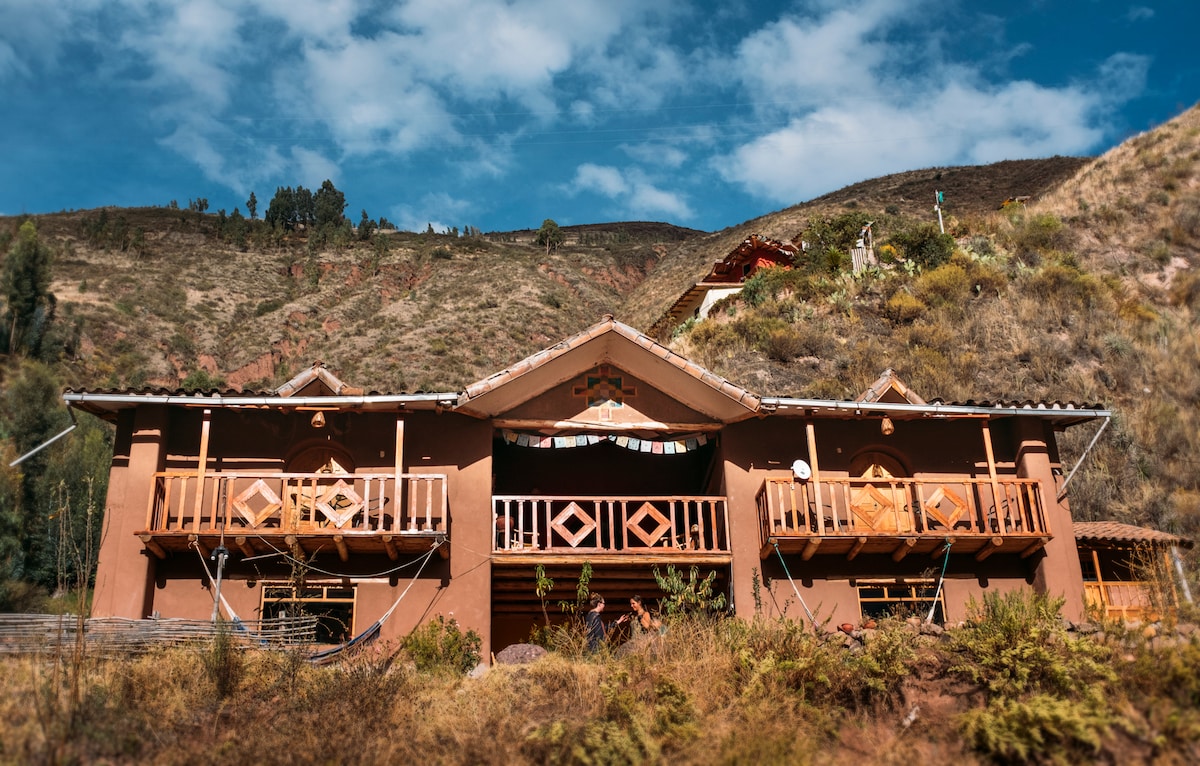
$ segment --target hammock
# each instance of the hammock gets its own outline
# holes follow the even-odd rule
[[[408,585],[392,605],[377,621],[354,637],[338,645],[310,653],[306,659],[310,663],[319,665],[330,663],[346,651],[369,644],[380,635],[383,624],[389,619],[420,576],[424,568],[435,552],[446,541],[440,538],[425,555],[416,573]],[[203,566],[215,599],[219,596],[221,605],[229,616],[230,620],[239,631],[251,633],[222,594],[216,591],[215,580],[198,546],[194,546]],[[261,635],[255,637],[260,646],[266,647],[270,644]]]

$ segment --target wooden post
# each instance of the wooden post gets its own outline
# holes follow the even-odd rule
[[[394,471],[394,488],[393,529],[399,529],[401,515],[406,505],[404,501],[403,480],[404,462],[403,458],[404,444],[404,421],[403,417],[397,417],[396,425]]]
[[[811,469],[811,479],[814,489],[814,512],[816,518],[818,533],[823,536],[825,531],[822,503],[823,496],[815,437],[815,426],[812,419],[806,419],[806,436],[809,453],[809,461]]]
[[[989,420],[982,420],[982,433],[988,466],[989,478],[991,483],[993,500],[998,527],[997,531],[1006,531],[1007,525],[1001,523],[1000,517],[1001,509],[998,480],[995,462],[992,440],[990,434]]]
[[[197,470],[197,485],[193,510],[193,531],[198,531],[204,491],[207,456],[210,434],[212,410],[205,408],[203,414],[202,427]]]

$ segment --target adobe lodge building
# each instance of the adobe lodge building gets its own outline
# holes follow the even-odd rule
[[[276,616],[298,602],[329,618],[323,640],[340,642],[386,616],[380,635],[394,639],[437,615],[449,615],[483,635],[485,652],[524,640],[543,618],[533,575],[539,564],[557,584],[546,600],[558,619],[557,600],[571,600],[584,562],[592,566],[592,585],[618,612],[633,593],[658,600],[653,568],[713,573],[737,616],[778,616],[855,624],[884,611],[905,607],[952,621],[965,619],[969,598],[1026,587],[1064,599],[1067,618],[1083,618],[1085,586],[1055,435],[1065,428],[1110,417],[1105,409],[1061,403],[950,404],[924,401],[888,371],[855,402],[758,396],[701,368],[630,327],[608,318],[458,393],[378,394],[350,388],[319,364],[267,394],[146,391],[67,391],[66,403],[115,423],[116,436],[92,616],[208,618],[214,609],[214,553],[221,545],[230,552],[222,574],[222,611],[249,619]],[[292,587],[303,568],[303,589]]]

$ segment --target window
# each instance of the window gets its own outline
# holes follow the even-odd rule
[[[266,584],[263,589],[261,613],[264,618],[304,616],[317,616],[316,643],[329,644],[343,643],[354,635],[355,589],[353,585],[312,583],[305,583],[302,589],[288,583]]]
[[[891,616],[918,616],[923,619],[928,616],[930,607],[936,603],[933,613],[933,621],[940,623],[944,622],[944,600],[942,594],[937,594],[937,584],[931,581],[911,582],[900,582],[892,581],[867,583],[860,580],[857,588],[863,620]]]

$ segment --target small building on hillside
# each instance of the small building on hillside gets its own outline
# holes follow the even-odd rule
[[[720,262],[715,263],[707,275],[678,298],[650,330],[650,334],[656,337],[692,317],[705,318],[717,302],[741,291],[745,281],[761,269],[775,266],[791,268],[798,249],[793,245],[756,235],[752,235],[741,243]]]
[[[457,393],[369,393],[348,386],[324,366],[314,366],[275,391],[71,390],[66,403],[115,423],[116,433],[93,616],[208,618],[214,606],[213,551],[226,549],[221,609],[249,619],[301,608],[327,617],[322,638],[335,643],[383,620],[381,635],[393,638],[442,613],[481,633],[492,650],[525,639],[544,616],[534,585],[537,566],[558,584],[547,600],[573,599],[576,579],[590,566],[592,590],[604,594],[616,612],[635,594],[661,599],[654,570],[711,573],[735,613],[857,623],[884,610],[913,610],[951,620],[965,619],[970,598],[1027,587],[1063,598],[1068,618],[1084,613],[1084,579],[1055,436],[1061,431],[1110,417],[1102,407],[1060,402],[928,403],[888,371],[856,401],[761,396],[713,374],[625,324],[608,318]]]
[[[1086,601],[1089,608],[1104,616],[1125,619],[1155,619],[1185,601],[1192,602],[1192,596],[1186,581],[1182,576],[1178,548],[1193,548],[1193,541],[1161,531],[1110,521],[1075,523],[1075,531],[1083,575]]]

